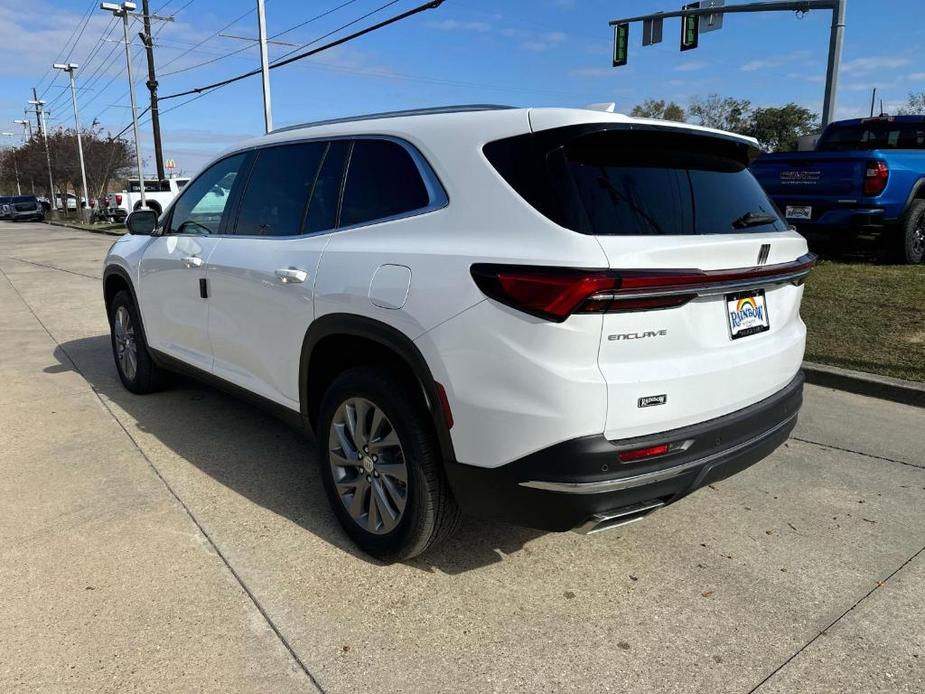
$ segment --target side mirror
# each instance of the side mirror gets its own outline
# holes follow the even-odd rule
[[[154,210],[143,208],[131,212],[126,219],[125,223],[129,233],[133,235],[152,235],[157,227],[158,215]]]

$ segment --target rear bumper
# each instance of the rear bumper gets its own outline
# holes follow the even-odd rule
[[[775,202],[783,214],[788,206],[812,206],[812,220],[786,219],[800,231],[811,230],[823,233],[850,230],[858,231],[882,227],[896,221],[897,215],[895,207],[888,204],[873,204],[865,205],[860,201],[848,201],[841,203],[832,200],[790,199],[775,198]]]
[[[703,423],[648,436],[609,442],[603,435],[584,437],[560,443],[498,468],[489,469],[458,463],[448,463],[447,474],[455,496],[464,513],[554,532],[586,526],[596,517],[619,517],[625,511],[629,516],[674,502],[701,487],[730,476],[762,460],[787,439],[795,424],[802,402],[803,376],[801,372],[783,389],[772,396],[739,411]],[[669,442],[682,444],[676,451],[648,462],[622,463],[617,458],[619,451],[637,449]]]

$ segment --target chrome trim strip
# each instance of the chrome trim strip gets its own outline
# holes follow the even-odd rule
[[[459,105],[403,110],[365,114],[317,121],[291,125],[271,130],[269,135],[306,128],[368,120],[373,120],[413,116],[447,114],[481,111],[502,110],[509,110],[517,107],[494,104],[465,104]]]
[[[596,494],[633,488],[670,479],[697,467],[761,442],[785,427],[797,417],[798,413],[797,412],[768,430],[748,440],[701,458],[668,468],[648,472],[633,476],[593,482],[569,482],[533,481],[520,482],[519,485],[530,488],[572,494]]]
[[[718,284],[694,285],[659,290],[634,292],[604,292],[593,295],[593,299],[610,299],[615,301],[685,295],[694,295],[703,297],[724,294],[738,290],[792,283],[802,279],[809,275],[811,269],[804,269],[796,272],[744,280],[736,280]],[[614,307],[619,308],[618,304]]]

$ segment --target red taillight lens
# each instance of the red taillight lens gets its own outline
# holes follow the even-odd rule
[[[643,459],[655,457],[667,454],[670,449],[669,444],[662,444],[654,446],[632,450],[622,451],[618,453],[618,457],[621,462],[631,462]]]
[[[887,184],[889,176],[889,169],[886,161],[874,160],[867,163],[863,183],[863,195],[873,197],[880,195],[884,190]]]
[[[500,302],[536,316],[560,323],[573,314],[604,313],[650,310],[680,306],[693,298],[693,294],[658,297],[636,297],[621,294],[621,289],[635,289],[664,286],[662,274],[651,275],[652,284],[642,284],[639,277],[608,270],[583,270],[526,266],[504,266],[485,264],[478,264],[471,267],[471,273],[477,285],[488,296]]]
[[[116,194],[115,196],[116,204],[121,206],[122,202],[123,196],[119,194]]]
[[[758,267],[704,271],[695,269],[645,270],[586,270],[570,268],[486,264],[476,264],[471,267],[471,274],[476,284],[488,297],[529,314],[560,323],[573,314],[633,312],[666,309],[684,305],[706,290],[715,293],[717,288],[759,286],[770,283],[801,282],[815,262],[816,256],[808,254],[790,262]]]

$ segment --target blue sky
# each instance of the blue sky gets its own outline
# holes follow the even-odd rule
[[[447,0],[441,7],[313,58],[271,72],[275,126],[356,113],[443,104],[487,102],[521,105],[576,105],[613,100],[622,112],[648,97],[673,99],[684,105],[693,96],[715,92],[769,106],[794,101],[820,111],[830,12],[813,12],[800,20],[792,13],[726,16],[724,29],[702,36],[698,50],[678,52],[679,20],[666,20],[663,44],[642,48],[639,25],[633,25],[629,66],[610,68],[611,36],[608,19],[677,7],[660,0]],[[25,14],[21,0],[0,0],[0,118],[3,130],[12,130],[35,84],[49,103],[53,126],[74,124],[63,75],[56,77],[48,68],[56,59],[78,62],[79,103],[84,126],[94,118],[115,133],[130,122],[124,52],[112,39],[121,38],[120,25],[103,41],[112,25],[110,16],[88,0],[33,0]],[[871,87],[877,86],[888,110],[903,101],[909,91],[925,91],[925,3],[921,0],[849,0],[838,116],[867,115]],[[196,45],[242,14],[247,16],[221,33],[255,37],[254,0],[152,0],[151,9],[162,14],[177,13],[174,23],[158,25],[156,56],[162,96],[206,84],[259,66],[256,48],[239,39],[217,36]],[[259,77],[253,77],[163,113],[164,153],[188,173],[197,169],[216,152],[241,139],[263,132]],[[329,15],[281,35],[277,40],[302,45],[383,5],[388,0],[355,0]],[[277,34],[341,4],[347,0],[266,0],[269,34]],[[360,27],[417,5],[416,0],[400,0],[353,27]],[[145,62],[139,52],[135,73],[140,104],[147,105]],[[146,170],[154,170],[149,125],[142,128]],[[70,40],[89,12],[90,17],[78,41]],[[292,46],[272,46],[271,58],[292,50]],[[164,111],[185,99],[162,102]],[[138,51],[137,24],[130,33]],[[236,55],[201,64],[242,48]]]

